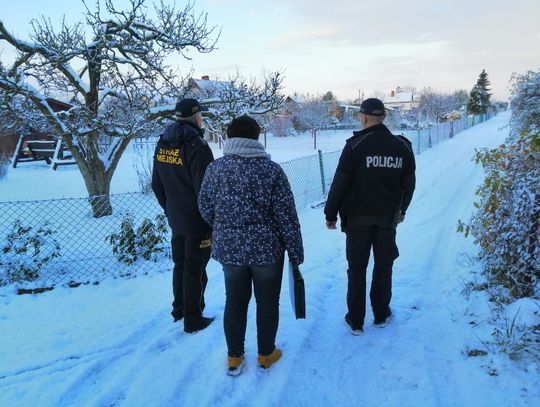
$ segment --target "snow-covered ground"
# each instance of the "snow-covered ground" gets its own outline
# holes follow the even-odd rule
[[[0,182],[0,201],[34,200],[64,198],[81,198],[88,197],[82,177],[75,165],[60,167],[55,171],[43,161],[32,163],[22,163],[15,169],[9,167],[7,181]],[[272,156],[273,160],[280,163],[310,155],[316,155],[318,150],[325,152],[337,151],[343,148],[346,139],[352,136],[352,130],[328,130],[318,133],[316,142],[317,149],[314,148],[314,141],[310,134],[306,132],[294,137],[275,137],[269,133],[266,140],[267,150]],[[139,150],[133,142],[121,158],[111,183],[111,193],[115,194],[139,191],[138,178],[133,164],[135,160],[146,160],[153,152],[154,145],[148,145],[149,156],[144,148]],[[222,150],[217,143],[210,143],[215,158],[222,157]],[[259,142],[264,143],[264,138],[262,134]]]
[[[16,169],[9,168],[7,177],[7,181],[0,182],[0,201],[38,200],[64,198],[83,198],[88,196],[84,184],[82,177],[75,165],[60,167],[55,171],[43,161],[32,163],[20,163]],[[266,138],[267,151],[271,154],[273,160],[280,163],[317,154],[318,149],[324,153],[342,150],[346,139],[352,136],[352,130],[325,130],[318,133],[316,139],[316,150],[313,139],[308,131],[292,137],[274,137],[270,132]],[[139,192],[138,179],[133,163],[137,160],[150,160],[155,146],[151,143],[140,149],[133,142],[121,158],[112,180],[111,187],[111,194]],[[210,143],[215,158],[222,157],[222,150],[218,143]],[[265,140],[262,134],[259,141],[264,144]],[[413,131],[412,137],[416,137]]]
[[[471,242],[455,232],[457,219],[467,220],[473,209],[474,190],[482,178],[482,170],[471,161],[475,147],[495,147],[504,141],[509,113],[503,113],[456,136],[417,157],[417,190],[405,221],[398,229],[398,243],[401,254],[395,265],[392,307],[396,317],[388,327],[379,330],[367,323],[363,336],[351,336],[343,322],[345,312],[346,266],[343,233],[325,229],[322,208],[308,209],[300,213],[306,256],[302,269],[307,291],[307,320],[295,320],[290,306],[287,279],[283,283],[280,325],[277,342],[284,352],[283,358],[267,373],[256,370],[256,340],[254,304],[250,308],[246,349],[247,365],[243,374],[235,379],[225,375],[226,348],[222,326],[224,303],[224,282],[219,264],[210,261],[206,314],[216,316],[216,321],[206,330],[194,335],[184,335],[181,325],[173,324],[170,315],[171,288],[169,271],[127,280],[108,280],[97,286],[82,286],[75,289],[59,288],[45,294],[17,296],[9,293],[0,296],[0,405],[5,406],[425,406],[540,406],[540,367],[532,362],[526,365],[510,361],[505,355],[490,353],[486,356],[467,357],[467,349],[484,349],[477,337],[490,333],[477,324],[489,318],[489,308],[480,293],[469,302],[459,293],[471,270],[465,254],[475,252]],[[350,132],[332,138],[331,150],[341,149]],[[18,169],[9,173],[8,184],[25,181]],[[126,171],[117,173],[117,186],[131,166],[124,164]],[[43,176],[43,171],[34,166],[25,172]]]

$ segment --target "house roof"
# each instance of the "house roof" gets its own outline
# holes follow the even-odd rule
[[[191,78],[191,86],[196,88],[207,96],[210,97],[216,96],[222,90],[230,87],[232,82],[226,81],[220,81],[205,79],[195,79]]]
[[[65,111],[66,111],[73,107],[73,105],[61,101],[53,98],[46,98],[47,104],[51,107],[54,112]]]
[[[389,96],[385,96],[383,101],[385,104],[392,103],[408,103],[413,101],[417,101],[414,94],[411,92],[398,92],[393,96],[387,95]]]
[[[305,101],[303,96],[297,95],[289,95],[291,96],[287,96],[286,101],[287,102],[289,103],[292,102],[299,104],[304,102]]]

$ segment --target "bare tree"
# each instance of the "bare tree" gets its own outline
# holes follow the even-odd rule
[[[119,160],[132,138],[148,133],[154,125],[153,120],[170,114],[175,106],[151,111],[157,100],[173,101],[185,93],[184,80],[165,64],[165,59],[175,52],[188,59],[186,52],[191,49],[204,53],[213,51],[219,34],[214,27],[207,27],[206,14],[194,14],[193,3],[188,3],[182,11],[161,2],[154,7],[155,18],[149,16],[145,0],[131,0],[128,10],[117,10],[112,0],[97,0],[92,10],[85,4],[85,23],[68,24],[64,19],[57,31],[48,19],[33,20],[30,41],[19,39],[9,31],[0,19],[0,41],[16,50],[17,55],[11,66],[0,66],[0,91],[4,94],[3,103],[24,122],[28,116],[28,111],[18,108],[15,98],[4,95],[20,95],[31,101],[53,132],[61,137],[73,155],[82,174],[90,199],[94,216],[99,217],[113,213],[109,198],[110,183]],[[71,110],[55,114],[45,97],[58,94],[70,95]]]
[[[249,81],[242,77],[237,71],[235,74],[230,77],[225,86],[220,86],[217,90],[217,98],[207,100],[211,103],[209,112],[205,115],[210,119],[206,122],[217,131],[223,131],[233,118],[243,115],[249,115],[260,116],[262,122],[266,114],[274,111],[282,107],[284,102],[284,97],[280,92],[283,86],[283,75],[280,71],[269,74],[263,72],[262,79],[251,78]]]
[[[456,110],[465,110],[468,103],[469,96],[469,92],[467,90],[461,89],[457,90],[452,93],[453,109]]]
[[[296,118],[299,123],[300,121],[300,127],[307,128],[311,130],[314,137],[316,136],[317,131],[331,124],[331,116],[330,112],[332,107],[331,103],[323,101],[319,98],[311,98],[313,99],[308,99],[299,106],[296,113]]]
[[[379,89],[380,90],[374,90],[369,97],[374,98],[376,98],[384,101],[384,100],[388,95],[387,93]]]
[[[438,123],[440,122],[443,117],[454,109],[454,103],[451,96],[436,91],[431,88],[424,88],[421,92],[420,103],[419,110],[425,115],[433,119]]]
[[[4,92],[0,88],[0,132],[31,132],[39,130],[46,132],[51,130],[47,120],[37,109],[33,102],[26,98],[16,94]],[[0,73],[2,68],[0,65]]]

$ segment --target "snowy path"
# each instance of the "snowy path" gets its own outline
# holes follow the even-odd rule
[[[506,130],[500,131],[510,116],[506,113],[471,129],[417,157],[418,185],[406,222],[398,228],[398,238],[401,255],[395,264],[393,307],[396,317],[386,329],[373,329],[368,311],[364,336],[351,336],[342,321],[345,311],[346,271],[343,233],[324,229],[322,209],[305,210],[301,215],[307,260],[302,268],[307,286],[308,320],[294,321],[289,303],[287,279],[283,283],[281,320],[277,343],[284,351],[284,357],[270,372],[262,373],[255,368],[256,346],[253,304],[250,310],[246,348],[247,368],[241,376],[233,379],[224,375],[226,350],[222,329],[223,301],[223,278],[218,264],[212,262],[209,267],[208,314],[217,316],[217,321],[208,329],[196,335],[184,335],[180,326],[172,324],[169,316],[170,286],[168,273],[128,280],[106,282],[99,286],[57,290],[37,296],[0,296],[0,406],[207,406],[360,406],[429,406],[534,405],[539,403],[538,375],[520,370],[503,358],[492,360],[467,357],[464,350],[474,340],[464,298],[460,296],[460,279],[469,272],[461,252],[472,252],[471,243],[455,232],[458,218],[469,219],[475,188],[482,179],[482,171],[471,160],[475,147],[494,147],[504,140]]]

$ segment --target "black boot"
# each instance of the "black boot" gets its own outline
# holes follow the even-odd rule
[[[183,316],[183,311],[180,311],[176,312],[175,311],[171,312],[171,314],[173,317],[173,321],[174,323],[183,319],[184,315]]]
[[[184,323],[184,331],[187,333],[195,333],[199,331],[203,330],[209,326],[214,320],[216,318],[201,317],[199,320],[194,323],[187,324],[185,320]]]

